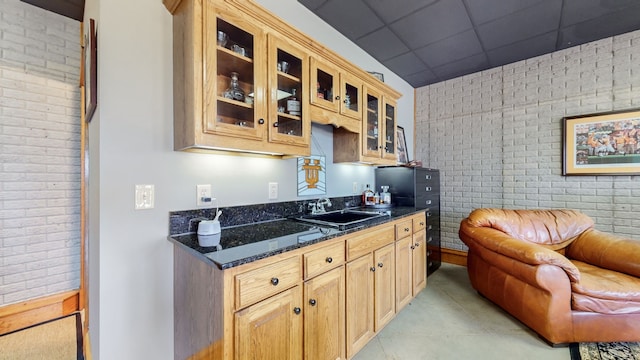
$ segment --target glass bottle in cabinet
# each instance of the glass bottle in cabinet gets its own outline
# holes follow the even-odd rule
[[[257,84],[266,82],[266,78],[262,79],[262,72],[257,70],[256,65],[263,63],[264,36],[256,26],[220,11],[216,16],[215,27],[211,26],[210,36],[205,37],[206,51],[215,50],[215,56],[209,56],[204,75],[205,103],[205,114],[204,133],[224,134],[256,140],[265,139],[264,114],[260,112],[264,105],[264,98]]]
[[[301,49],[275,36],[270,34],[268,38],[268,71],[270,95],[269,100],[269,138],[271,142],[303,146],[308,146],[310,142],[311,123],[308,111],[308,95],[302,89],[309,89],[309,75],[308,55]]]

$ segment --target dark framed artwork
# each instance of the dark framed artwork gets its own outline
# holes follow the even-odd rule
[[[591,114],[563,118],[563,175],[640,175],[640,109],[631,110]]]
[[[405,133],[403,127],[397,126],[396,130],[397,134],[397,162],[400,164],[405,164],[409,162],[407,150]]]
[[[85,35],[84,58],[84,71],[85,107],[85,121],[90,122],[97,106],[97,37],[95,21],[94,19],[89,19],[89,27],[88,31]]]

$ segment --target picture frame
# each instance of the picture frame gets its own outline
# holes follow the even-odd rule
[[[562,118],[563,132],[563,165],[562,174],[566,176],[571,175],[640,175],[640,109],[598,113],[567,117]]]
[[[405,164],[409,162],[407,150],[405,132],[403,127],[397,125],[396,129],[397,145],[396,151],[397,155],[397,162],[400,164]]]
[[[382,73],[378,72],[368,71],[369,73],[379,80],[383,82],[384,82],[384,75]]]
[[[97,107],[97,37],[95,19],[89,19],[89,27],[88,31],[85,35],[85,43],[83,52],[84,68],[84,79],[85,101],[85,121],[90,122]]]

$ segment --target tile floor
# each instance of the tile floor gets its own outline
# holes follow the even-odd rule
[[[441,267],[428,278],[427,287],[408,305],[373,339],[352,360],[446,360],[450,359],[499,360],[506,359],[529,360],[570,360],[569,348],[552,348],[524,325],[480,295],[471,287],[465,267],[443,263]]]

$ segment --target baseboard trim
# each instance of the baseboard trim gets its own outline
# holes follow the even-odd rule
[[[79,290],[75,290],[66,292],[9,305],[0,308],[0,335],[16,330],[69,314],[79,310]]]
[[[463,251],[445,248],[441,248],[441,257],[442,261],[448,263],[457,265],[466,266],[467,264],[467,252]]]

